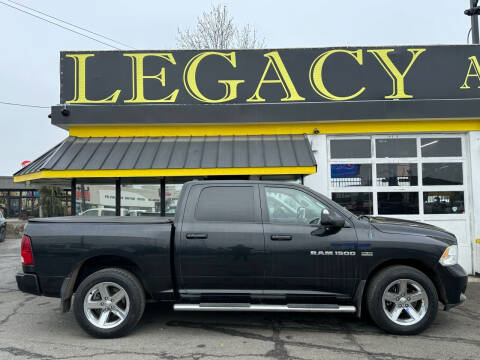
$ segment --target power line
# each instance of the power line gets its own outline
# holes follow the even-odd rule
[[[117,50],[121,50],[121,49],[112,45],[82,33],[56,23],[48,20],[39,16],[14,6],[6,3],[0,0],[0,4],[2,4],[9,7],[37,18],[64,29],[77,34],[95,41],[104,45],[108,46]]]
[[[0,101],[0,104],[4,105],[8,105],[24,107],[35,108],[43,108],[48,109],[51,107],[46,106],[32,105],[28,104],[24,104],[8,102]]]
[[[79,26],[48,14],[35,9],[23,4],[22,3],[10,0],[6,0],[8,1],[15,4],[43,15],[58,21],[76,28],[89,33],[100,37],[113,42],[121,45],[135,50],[135,48],[127,44],[118,41],[108,37]]]

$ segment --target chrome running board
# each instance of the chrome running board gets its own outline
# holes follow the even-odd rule
[[[174,311],[242,311],[275,312],[311,312],[334,313],[352,313],[356,312],[356,306],[350,306],[331,304],[297,304],[277,305],[259,304],[237,303],[202,303],[198,304],[174,304]]]

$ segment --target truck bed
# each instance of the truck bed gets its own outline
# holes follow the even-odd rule
[[[64,279],[72,275],[76,270],[87,262],[91,268],[101,263],[113,263],[119,259],[130,264],[135,265],[145,282],[147,290],[155,297],[165,291],[173,293],[170,262],[171,256],[171,240],[173,225],[173,219],[168,217],[93,217],[71,216],[67,217],[43,218],[30,220],[25,229],[25,235],[30,236],[34,255],[35,264],[34,268],[39,280],[41,292],[48,296],[60,296],[60,290]]]

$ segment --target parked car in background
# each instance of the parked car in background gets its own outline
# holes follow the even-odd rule
[[[157,212],[145,212],[147,211],[139,213],[138,212],[138,216],[161,216],[161,213]]]
[[[5,240],[6,236],[6,227],[7,225],[6,220],[3,215],[2,211],[0,211],[0,242],[2,242]]]
[[[170,206],[170,207],[166,209],[166,213],[164,213],[168,216],[174,216],[176,212],[176,206]]]
[[[101,216],[114,216],[117,214],[116,213],[115,209],[107,208],[91,208],[93,209],[89,209],[78,214],[80,216],[94,216],[92,217]]]

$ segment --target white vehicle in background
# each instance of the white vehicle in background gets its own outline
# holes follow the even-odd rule
[[[92,217],[103,216],[115,216],[116,214],[115,209],[109,208],[92,208],[77,214],[80,216],[88,216]]]

